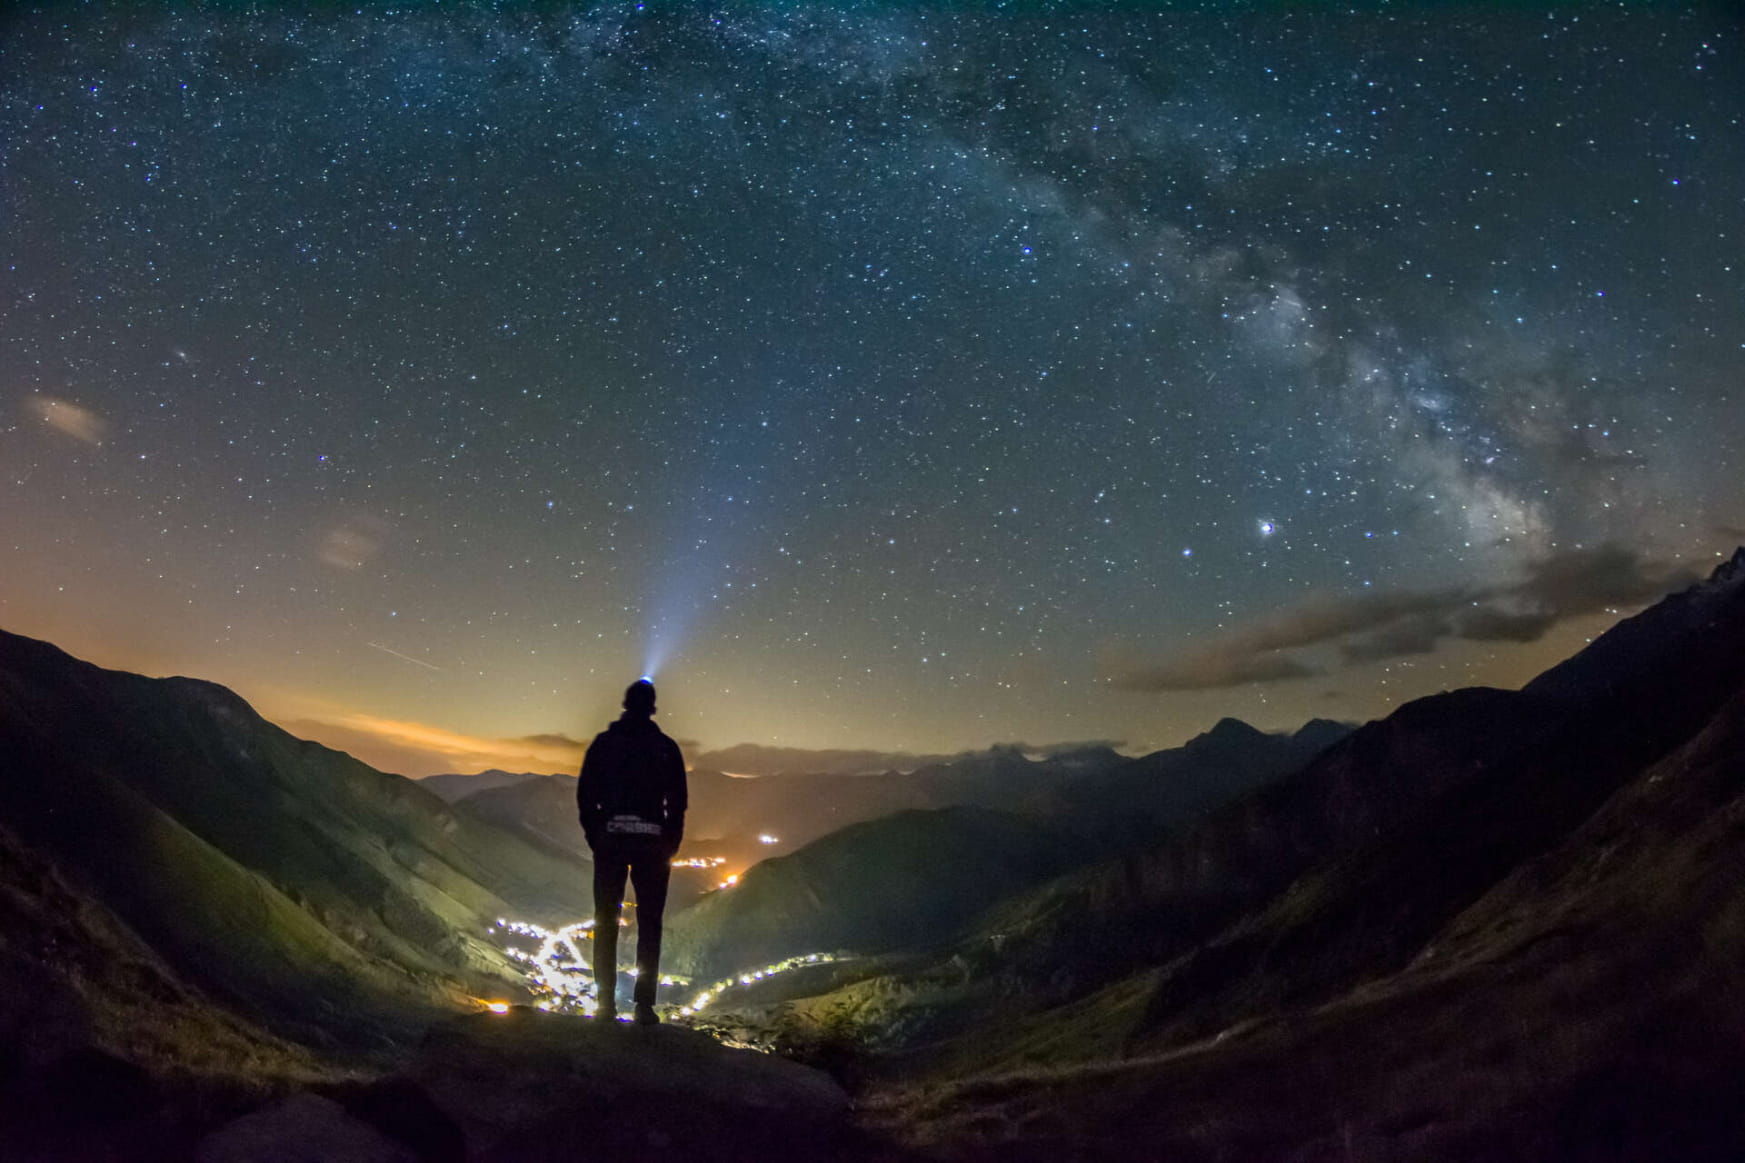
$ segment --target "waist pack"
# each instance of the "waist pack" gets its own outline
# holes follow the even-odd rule
[[[605,832],[610,835],[631,835],[660,836],[664,830],[659,823],[648,821],[633,815],[616,815],[607,820],[605,824]]]

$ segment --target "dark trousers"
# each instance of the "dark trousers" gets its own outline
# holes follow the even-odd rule
[[[663,913],[671,874],[670,849],[655,837],[606,838],[594,851],[595,930],[593,940],[593,965],[599,1003],[615,1005],[619,919],[627,879],[635,887],[638,973],[634,989],[634,1003],[654,1005],[658,985]]]

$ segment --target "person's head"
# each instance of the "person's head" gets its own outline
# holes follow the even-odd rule
[[[623,708],[628,713],[636,715],[653,716],[656,704],[656,693],[653,684],[646,678],[631,684],[626,690],[623,699]]]

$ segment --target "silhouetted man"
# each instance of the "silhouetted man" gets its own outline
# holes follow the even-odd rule
[[[679,747],[652,722],[656,698],[653,684],[644,678],[625,691],[622,716],[594,739],[586,754],[577,786],[580,822],[593,853],[595,913],[593,960],[599,1018],[615,1020],[619,917],[628,876],[636,891],[638,976],[634,987],[635,1019],[640,1025],[658,1022],[654,1007],[658,982],[662,921],[673,857],[681,842],[688,799],[685,767]]]

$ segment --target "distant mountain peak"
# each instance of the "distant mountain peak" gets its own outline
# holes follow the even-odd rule
[[[1718,587],[1732,586],[1745,578],[1745,546],[1739,546],[1731,558],[1718,565],[1706,583],[1700,583],[1707,586]]]
[[[1209,730],[1195,737],[1188,742],[1187,747],[1213,746],[1218,747],[1245,744],[1265,734],[1260,730],[1238,718],[1227,716],[1222,718]]]
[[[1711,572],[1707,578],[1698,578],[1684,590],[1673,594],[1672,598],[1690,602],[1722,601],[1733,596],[1736,591],[1745,586],[1745,546],[1741,546],[1728,558],[1720,562]],[[1647,612],[1651,612],[1656,608],[1651,606]]]
[[[1326,748],[1351,734],[1354,729],[1353,724],[1317,717],[1306,722],[1291,736],[1293,740],[1309,745]]]
[[[1711,669],[1729,670],[1741,639],[1745,637],[1745,547],[1741,547],[1708,576],[1617,623],[1579,652],[1532,680],[1523,688],[1526,692],[1563,698],[1617,694],[1636,689],[1642,681],[1661,682],[1675,674]]]
[[[485,791],[540,780],[546,777],[536,773],[516,773],[494,768],[474,774],[443,773],[419,778],[418,784],[451,803]]]

